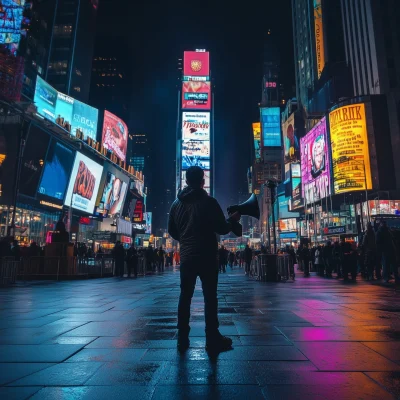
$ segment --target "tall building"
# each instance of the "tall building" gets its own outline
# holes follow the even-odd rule
[[[75,0],[57,0],[55,7],[53,30],[50,42],[49,60],[45,77],[46,81],[58,90],[86,103],[89,101],[89,96],[93,53],[96,25],[96,17],[98,5],[98,0],[89,0],[85,1]]]
[[[148,166],[150,156],[151,152],[149,144],[147,135],[143,133],[131,133],[129,136],[128,152],[128,156],[129,164],[134,167],[135,170],[141,171],[146,174],[147,173],[146,166]]]

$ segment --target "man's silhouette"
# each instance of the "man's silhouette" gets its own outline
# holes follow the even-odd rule
[[[181,288],[178,311],[178,350],[183,351],[189,347],[189,334],[190,306],[198,275],[201,279],[205,305],[206,347],[208,351],[222,351],[231,348],[232,340],[220,334],[217,310],[218,306],[217,295],[218,273],[218,243],[216,234],[228,234],[234,225],[239,223],[240,214],[235,214],[227,221],[220,206],[214,198],[209,196],[203,188],[204,184],[204,172],[200,167],[194,166],[188,169],[186,173],[186,182],[188,186],[179,193],[171,208],[169,216],[168,232],[176,240],[180,241],[181,264],[180,268]]]

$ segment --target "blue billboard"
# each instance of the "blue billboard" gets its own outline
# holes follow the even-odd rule
[[[37,112],[45,118],[58,125],[75,137],[78,129],[83,133],[85,139],[88,137],[96,140],[97,136],[98,110],[69,96],[59,92],[50,85],[39,76],[37,76],[34,98],[34,102],[37,107]]]
[[[281,136],[280,107],[271,107],[269,108],[261,108],[261,121],[262,139],[263,147],[281,147],[282,143]]]

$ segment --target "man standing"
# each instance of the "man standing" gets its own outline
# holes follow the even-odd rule
[[[138,254],[134,246],[134,244],[131,244],[131,245],[127,252],[127,267],[128,277],[131,277],[131,272],[133,267],[133,269],[134,277],[137,278]]]
[[[218,243],[216,234],[228,234],[240,218],[238,213],[233,214],[227,222],[217,201],[204,190],[204,172],[200,167],[192,166],[186,172],[186,182],[188,186],[181,191],[172,206],[169,214],[168,231],[172,237],[180,242],[181,263],[180,268],[181,290],[178,309],[178,350],[183,351],[189,347],[189,334],[190,306],[198,275],[201,279],[205,306],[206,342],[206,350],[214,352],[228,350],[232,344],[232,339],[222,336],[219,331],[217,290],[218,278]]]
[[[115,264],[115,276],[123,277],[124,275],[125,252],[125,251],[120,241],[117,241],[112,252]]]
[[[252,259],[252,251],[251,249],[247,244],[244,251],[245,265],[245,274],[248,275],[250,274],[250,267]]]

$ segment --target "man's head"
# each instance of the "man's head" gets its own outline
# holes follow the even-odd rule
[[[192,166],[191,168],[190,166],[186,172],[186,181],[187,185],[193,188],[203,188],[204,186],[204,172],[200,167],[196,166]]]

